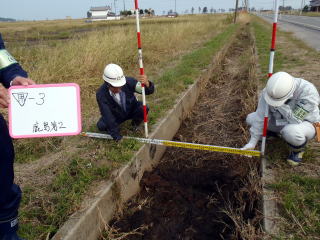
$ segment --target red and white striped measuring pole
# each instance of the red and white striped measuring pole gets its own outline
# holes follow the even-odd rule
[[[135,0],[135,8],[136,16],[137,34],[138,52],[139,65],[140,69],[140,75],[144,75],[143,61],[142,54],[142,50],[141,37],[140,28],[139,13],[138,0]],[[148,129],[147,110],[145,92],[145,87],[143,83],[142,85],[142,93],[143,107],[144,121],[145,133],[145,137],[148,138]]]
[[[274,59],[275,51],[276,33],[277,29],[278,11],[279,6],[278,4],[278,0],[275,0],[275,6],[273,26],[272,35],[271,45],[270,54],[269,64],[268,77],[269,79],[272,75],[273,73]],[[265,149],[267,132],[268,124],[269,107],[267,104],[266,106],[264,118],[264,123],[262,139],[261,152],[262,157],[265,153]]]

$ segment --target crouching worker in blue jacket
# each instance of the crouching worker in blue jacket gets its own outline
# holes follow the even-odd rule
[[[111,135],[114,140],[118,141],[122,139],[120,132],[119,125],[127,120],[132,119],[131,124],[134,129],[141,124],[143,120],[143,103],[137,100],[134,94],[135,92],[141,94],[142,90],[141,84],[145,84],[145,94],[148,95],[154,93],[154,84],[148,80],[146,75],[139,76],[137,80],[131,77],[125,77],[122,68],[115,64],[108,64],[104,70],[103,76],[104,82],[101,87],[97,90],[96,97],[101,114],[102,115],[97,124],[98,129],[101,131],[106,131]]]

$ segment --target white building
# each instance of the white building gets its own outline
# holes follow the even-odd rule
[[[115,13],[111,12],[111,10],[110,6],[105,6],[101,7],[91,7],[89,11],[87,13],[87,17],[89,21],[93,21],[110,20],[117,20],[121,18],[116,16],[115,17]]]

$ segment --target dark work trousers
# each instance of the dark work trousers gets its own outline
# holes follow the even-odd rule
[[[13,145],[12,140],[9,134],[6,122],[0,113],[0,222],[1,222],[15,218],[18,214],[18,210],[21,198],[21,191],[19,186],[13,183],[14,177],[13,160],[14,162],[14,149]],[[1,231],[0,234],[1,237]]]
[[[136,108],[124,117],[117,116],[113,116],[116,118],[116,121],[119,125],[127,120],[133,119],[132,120],[132,125],[138,126],[143,120],[144,118],[143,106],[142,102],[138,101],[138,104]],[[105,123],[103,121],[102,117],[101,117],[97,124],[98,127],[100,131],[108,131],[108,130]],[[147,105],[147,114],[149,110],[148,106]]]

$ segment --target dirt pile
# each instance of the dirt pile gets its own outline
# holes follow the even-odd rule
[[[151,172],[146,172],[141,182],[141,192],[127,204],[126,209],[122,215],[112,221],[103,238],[108,239],[146,239],[167,239],[202,239],[259,239],[260,232],[259,227],[261,216],[259,212],[260,206],[260,186],[258,173],[259,163],[258,159],[235,155],[186,149],[169,148],[158,166]],[[245,142],[244,122],[248,109],[246,105],[249,99],[255,99],[254,88],[250,71],[253,57],[252,47],[253,43],[247,26],[239,35],[219,68],[206,85],[191,115],[183,123],[174,140],[233,147],[241,147]]]

